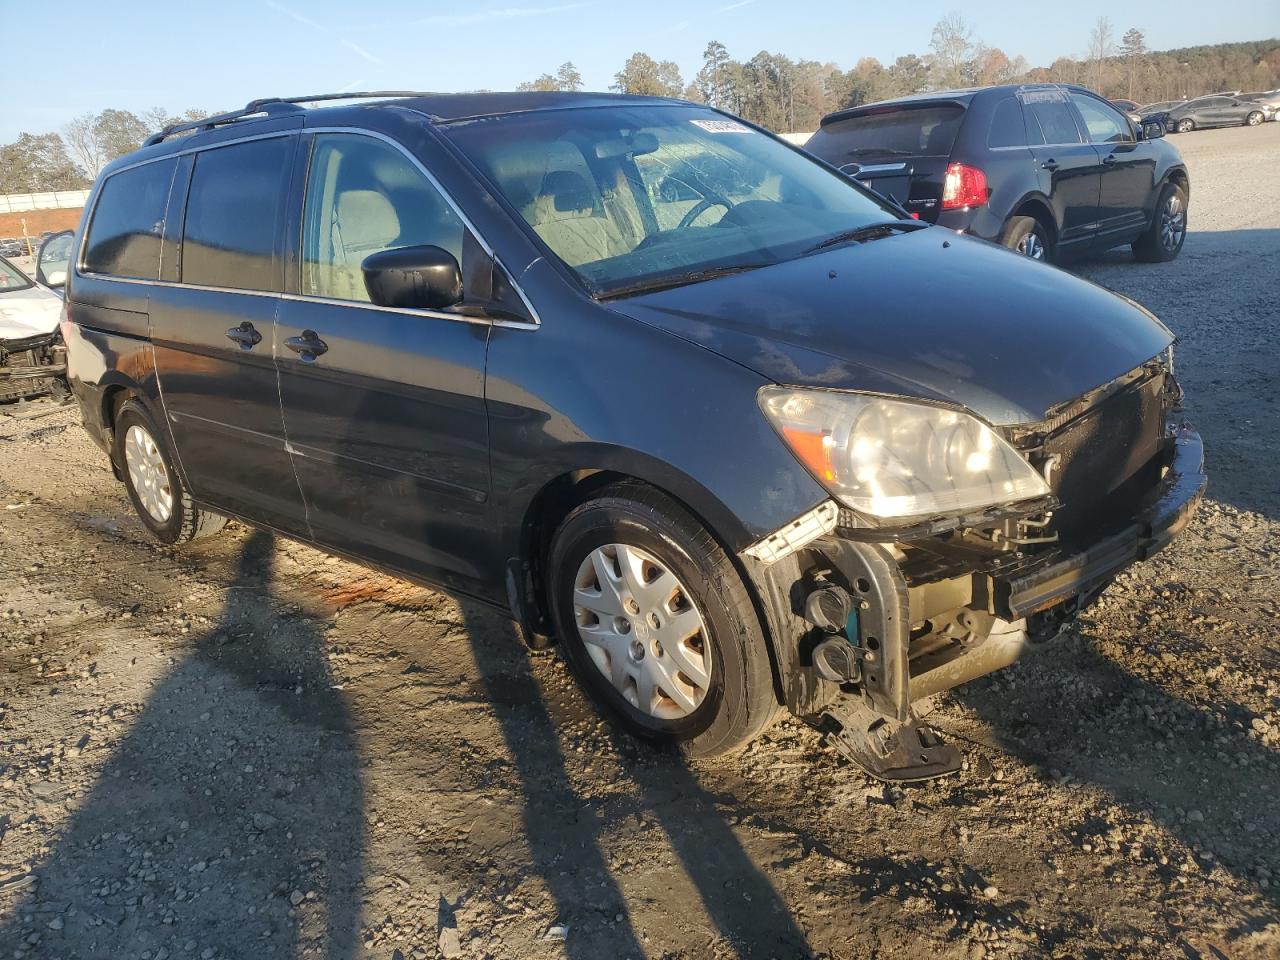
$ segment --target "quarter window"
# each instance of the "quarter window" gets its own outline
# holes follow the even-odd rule
[[[1008,97],[999,103],[994,112],[989,137],[988,147],[993,148],[1027,146],[1027,138],[1021,105],[1015,97]]]
[[[182,279],[184,283],[227,288],[277,292],[282,289],[276,247],[278,213],[283,197],[291,141],[283,137],[248,142],[204,151],[196,157],[187,204],[184,232]]]
[[[1114,143],[1127,142],[1133,139],[1128,123],[1117,111],[1093,98],[1080,94],[1072,93],[1071,98],[1083,118],[1091,143]]]
[[[398,149],[380,140],[353,134],[317,134],[309,170],[304,216],[302,293],[312,296],[362,302],[370,301],[360,266],[368,256],[391,249],[428,245],[440,247],[461,261],[464,233],[463,223],[433,183]]]
[[[83,267],[86,272],[132,279],[158,280],[159,275],[162,238],[167,200],[177,161],[170,159],[141,165],[110,176],[102,185],[88,232]]]

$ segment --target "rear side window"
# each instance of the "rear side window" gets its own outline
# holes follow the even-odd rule
[[[1039,90],[1024,92],[1021,96],[1024,109],[1030,142],[1034,144],[1071,144],[1083,142],[1070,105],[1065,95],[1057,90]]]
[[[124,278],[158,280],[166,204],[176,165],[176,159],[167,159],[135,167],[110,176],[102,185],[87,235],[83,268],[86,272]]]
[[[1008,97],[999,103],[994,112],[987,145],[992,148],[1027,146],[1028,143],[1021,104],[1015,97]]]
[[[823,126],[806,145],[806,150],[837,167],[850,162],[862,163],[873,157],[914,156],[946,156],[950,154],[965,111],[960,104],[927,104],[915,107],[878,109]]]
[[[283,137],[231,145],[202,152],[196,157],[187,203],[183,242],[182,283],[273,292],[283,289],[276,254],[277,218],[285,187],[291,140]]]

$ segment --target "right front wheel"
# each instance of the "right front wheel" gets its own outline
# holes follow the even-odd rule
[[[1131,245],[1137,260],[1150,263],[1171,261],[1178,256],[1185,241],[1187,226],[1187,193],[1181,186],[1168,182],[1161,192],[1152,221],[1145,233]]]
[[[711,757],[739,750],[770,725],[779,712],[770,663],[758,617],[741,577],[718,542],[676,503],[652,489],[636,484],[619,484],[572,511],[554,536],[549,557],[550,599],[567,660],[592,700],[639,737],[674,744],[689,757]]]

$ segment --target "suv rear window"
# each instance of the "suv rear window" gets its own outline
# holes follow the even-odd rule
[[[125,278],[155,280],[159,277],[162,235],[167,200],[176,165],[176,158],[141,165],[110,176],[102,185],[88,232],[83,266],[86,272]]]
[[[874,109],[824,126],[806,144],[805,149],[837,167],[850,162],[860,162],[873,156],[946,156],[950,154],[965,111],[964,106],[948,103]]]

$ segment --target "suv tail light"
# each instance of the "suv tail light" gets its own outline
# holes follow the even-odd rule
[[[981,169],[961,163],[951,163],[947,168],[944,181],[941,205],[942,210],[960,209],[984,205],[988,201],[989,192],[985,174]]]

